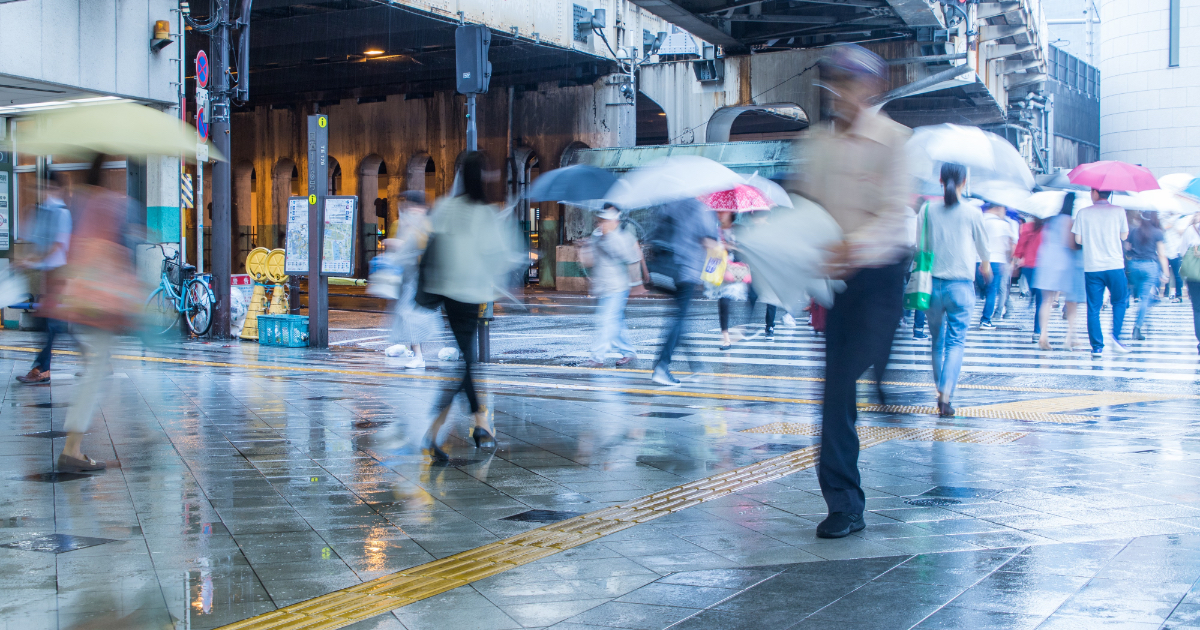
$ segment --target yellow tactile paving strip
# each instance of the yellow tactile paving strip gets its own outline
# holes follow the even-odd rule
[[[536,529],[499,541],[225,626],[218,630],[323,630],[339,628],[508,570],[687,508],[815,466],[819,455],[819,446],[812,446],[651,494],[624,505],[610,507]],[[963,430],[859,426],[860,448],[868,448],[894,439],[966,442],[984,444],[1007,444],[1027,434]],[[765,433],[759,429],[784,425],[795,427],[794,434],[818,426],[793,423],[778,423],[747,431]]]
[[[860,437],[864,431],[881,430],[895,431],[890,439],[921,441],[955,442],[998,445],[1011,443],[1027,435],[1023,432],[1009,432],[981,431],[966,429],[920,428],[866,427],[859,426]],[[760,434],[818,436],[822,433],[820,424],[804,423],[776,422],[743,430],[742,433],[755,433]]]
[[[996,412],[1026,412],[1044,414],[1146,402],[1167,400],[1180,398],[1176,395],[1115,392],[1105,392],[1073,396],[1027,400],[968,408],[964,408],[964,412],[971,410],[986,410]]]

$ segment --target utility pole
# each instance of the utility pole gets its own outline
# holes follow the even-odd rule
[[[230,306],[231,245],[231,197],[230,142],[230,27],[228,2],[217,2],[216,7],[218,24],[212,34],[214,91],[212,97],[212,139],[215,149],[227,159],[214,163],[212,177],[212,232],[211,251],[212,287],[216,302],[213,317],[212,336],[218,339],[230,339],[229,310]]]

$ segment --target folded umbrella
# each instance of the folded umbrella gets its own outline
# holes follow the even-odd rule
[[[198,140],[195,128],[170,115],[146,106],[132,103],[105,104],[78,106],[47,111],[36,116],[37,120],[28,133],[23,132],[19,140],[19,151],[32,154],[75,155],[94,153],[110,155],[181,155],[186,159],[194,161]],[[209,157],[214,160],[225,161],[225,157],[210,146]]]
[[[715,192],[700,197],[700,201],[715,211],[744,212],[768,210],[774,205],[757,189],[747,185],[740,184],[731,189]]]
[[[708,158],[684,155],[668,157],[630,172],[616,181],[605,196],[605,200],[623,210],[629,210],[659,205],[688,198],[695,198],[719,191],[732,189],[745,181],[743,176]]]
[[[1118,161],[1100,161],[1077,166],[1067,176],[1072,183],[1103,191],[1120,191],[1137,192],[1161,188],[1153,175],[1147,168]]]
[[[554,201],[574,202],[601,199],[616,181],[616,177],[607,170],[588,165],[573,165],[548,171],[537,178],[528,189],[527,195],[531,202]]]

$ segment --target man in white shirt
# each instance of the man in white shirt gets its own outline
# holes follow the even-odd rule
[[[34,256],[19,263],[21,267],[42,272],[48,279],[50,273],[66,264],[72,232],[72,217],[64,201],[64,192],[57,172],[49,171],[43,180],[44,201],[38,208],[32,237],[35,247]],[[66,322],[45,317],[46,334],[45,341],[31,369],[27,374],[16,377],[18,381],[27,384],[44,384],[50,381],[51,356],[56,337],[69,331]]]
[[[1082,246],[1087,302],[1087,327],[1093,357],[1101,357],[1105,345],[1100,320],[1105,288],[1110,292],[1113,315],[1112,332],[1113,349],[1120,353],[1129,352],[1120,340],[1129,294],[1128,282],[1124,270],[1124,253],[1123,242],[1128,236],[1129,228],[1125,209],[1109,203],[1110,191],[1100,191],[1093,189],[1090,193],[1094,204],[1078,211],[1072,230],[1076,241]]]
[[[992,278],[987,285],[985,303],[981,316],[980,329],[994,329],[993,318],[1003,310],[1004,298],[1002,286],[1006,279],[1011,283],[1011,260],[1015,242],[1010,221],[1005,215],[1006,209],[998,205],[990,205],[985,212],[983,218],[983,226],[988,238],[988,249]]]

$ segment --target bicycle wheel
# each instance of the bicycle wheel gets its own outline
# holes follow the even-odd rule
[[[155,334],[164,334],[170,331],[178,322],[180,314],[177,310],[173,299],[160,287],[153,292],[146,302],[144,311],[146,327]]]
[[[212,324],[213,296],[208,286],[201,281],[193,281],[187,287],[184,298],[185,308],[185,320],[191,333],[197,336],[202,336],[208,332]]]

